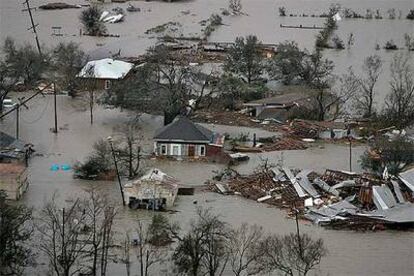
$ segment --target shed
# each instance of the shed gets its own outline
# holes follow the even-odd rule
[[[126,183],[123,188],[125,199],[125,203],[131,208],[136,209],[140,208],[158,210],[164,210],[172,207],[178,192],[178,180],[155,168],[150,170],[143,176],[135,180]]]

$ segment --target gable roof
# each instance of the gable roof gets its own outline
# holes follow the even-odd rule
[[[134,65],[130,63],[118,60],[114,60],[109,58],[104,59],[91,61],[86,64],[78,74],[77,77],[84,78],[110,79],[123,79],[127,75]]]
[[[154,137],[154,140],[173,141],[182,141],[205,142],[210,142],[213,135],[213,132],[197,124],[192,122],[192,121],[185,117],[180,117],[174,121],[170,124],[160,129]]]

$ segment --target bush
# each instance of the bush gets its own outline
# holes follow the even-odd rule
[[[410,20],[414,20],[414,9],[411,9],[406,17],[406,18]]]
[[[343,40],[338,37],[339,36],[334,36],[332,39],[333,45],[334,45],[333,47],[337,49],[345,49],[345,46]]]
[[[384,47],[384,49],[389,50],[398,50],[398,48],[396,44],[395,44],[393,40],[388,40],[390,41],[387,41]]]
[[[284,17],[286,16],[286,8],[284,7],[280,7],[278,8],[279,12],[279,16]]]
[[[383,172],[384,168],[387,167],[388,172],[393,175],[397,174],[406,167],[414,163],[414,143],[403,136],[398,136],[391,139],[387,137],[378,137],[371,143],[369,151],[368,149],[361,158],[361,164],[363,168],[379,174]]]
[[[113,171],[112,162],[112,153],[109,144],[102,139],[93,144],[93,152],[89,155],[84,163],[78,162],[74,164],[74,176],[78,178],[85,179],[98,179],[103,177]]]

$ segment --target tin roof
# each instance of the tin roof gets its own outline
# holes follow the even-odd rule
[[[110,58],[106,58],[104,59],[96,60],[88,62],[82,69],[76,77],[85,78],[110,79],[123,79],[129,72],[133,67],[134,64],[118,60],[114,60]]]

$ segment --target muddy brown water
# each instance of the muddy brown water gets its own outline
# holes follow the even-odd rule
[[[378,82],[376,99],[376,104],[380,109],[389,90],[389,64],[395,53],[406,54],[412,57],[414,52],[409,53],[404,49],[397,51],[375,50],[375,44],[382,46],[391,39],[399,46],[404,48],[404,33],[414,36],[414,20],[404,19],[410,9],[414,9],[414,2],[410,0],[342,0],[335,1],[327,0],[242,0],[243,12],[247,15],[223,17],[223,24],[208,39],[213,42],[231,42],[238,36],[256,34],[260,40],[266,43],[276,43],[293,39],[301,47],[312,51],[317,30],[279,28],[279,24],[290,25],[318,26],[324,23],[324,18],[313,18],[309,15],[325,12],[333,2],[355,10],[364,15],[367,8],[373,10],[379,9],[384,19],[380,20],[344,19],[338,22],[339,27],[336,33],[346,43],[349,34],[354,33],[355,42],[353,48],[342,51],[325,50],[324,55],[335,62],[335,73],[339,75],[345,72],[351,65],[358,74],[365,57],[374,54],[380,55],[384,62],[383,70]],[[80,28],[79,15],[82,9],[50,10],[37,10],[32,13],[38,25],[40,41],[46,47],[51,47],[62,41],[75,41],[92,57],[106,57],[121,50],[121,56],[135,56],[141,54],[156,42],[156,34],[145,34],[146,30],[168,22],[179,22],[181,25],[176,32],[168,33],[173,36],[200,36],[202,29],[200,21],[206,19],[213,13],[220,13],[222,8],[227,8],[227,0],[184,0],[172,4],[164,1],[129,1],[134,5],[141,8],[141,12],[127,13],[124,22],[116,24],[106,24],[109,34],[119,34],[120,38],[98,38],[78,35]],[[21,3],[14,0],[1,0],[0,5],[0,41],[10,36],[21,42],[34,43],[33,34],[26,29],[31,25],[27,13],[23,12]],[[279,6],[285,6],[288,14],[308,14],[310,17],[279,17],[278,10]],[[387,19],[387,10],[391,8],[395,8],[398,16],[400,10],[403,18],[393,20]],[[127,3],[111,3],[102,5],[103,10],[110,10],[115,7],[127,8]],[[52,26],[62,27],[61,32],[62,36],[52,36]],[[40,0],[31,0],[33,8],[52,1]],[[82,0],[67,0],[66,3],[79,4],[90,3]]]
[[[84,190],[95,184],[104,192],[109,194],[111,199],[119,205],[119,215],[114,226],[118,237],[122,237],[125,231],[133,232],[137,220],[149,221],[153,212],[122,209],[119,190],[117,182],[96,182],[73,179],[71,171],[66,172],[62,171],[52,172],[49,167],[53,164],[71,164],[76,160],[82,160],[90,152],[92,144],[98,139],[111,135],[116,137],[120,125],[135,117],[134,114],[116,109],[105,109],[96,106],[94,125],[90,125],[88,112],[84,103],[65,96],[58,96],[58,114],[59,124],[62,128],[56,136],[48,130],[53,126],[53,96],[36,97],[29,105],[29,110],[21,109],[21,138],[34,144],[39,156],[34,157],[30,163],[30,186],[22,201],[29,206],[33,206],[36,213],[55,193],[59,204],[69,204],[73,198],[85,196]],[[392,231],[361,233],[326,230],[312,225],[306,222],[300,222],[301,230],[315,237],[323,238],[330,253],[322,262],[316,273],[320,275],[411,275],[413,268],[414,246],[413,233]],[[178,212],[170,215],[170,219],[180,222],[186,230],[190,221],[194,217],[197,206],[210,207],[232,226],[237,226],[244,222],[261,225],[268,232],[283,234],[295,231],[295,224],[293,220],[286,218],[286,213],[273,207],[258,203],[235,196],[223,196],[209,192],[199,192],[192,196],[179,197],[174,208]],[[324,148],[316,147],[306,150],[283,152],[283,160],[288,167],[307,168],[322,171],[327,168],[340,169],[347,169],[348,165],[347,153],[348,147],[340,145],[325,145]],[[187,185],[199,185],[212,176],[214,171],[223,168],[218,164],[175,162],[150,162],[147,166],[155,166],[179,179]],[[161,118],[145,114],[140,121],[147,151],[151,150],[151,138],[155,130],[161,126]],[[26,275],[44,275],[47,268],[45,259],[40,255],[36,258],[41,265],[27,271]],[[8,116],[0,125],[0,129],[14,136],[15,116]],[[237,167],[242,172],[249,173],[260,161],[259,155],[251,155],[250,161]],[[117,262],[109,267],[110,275],[125,275],[125,266]],[[267,157],[276,163],[281,157],[282,152],[264,153],[261,157]],[[151,275],[167,275],[171,268],[163,264]],[[355,156],[361,155],[365,147],[355,147],[353,151]],[[355,157],[354,168],[360,170]],[[214,126],[218,129],[230,129],[222,126]]]
[[[56,135],[49,130],[53,125],[53,99],[49,96],[36,98],[29,105],[30,109],[21,111],[21,138],[34,144],[39,156],[32,158],[30,166],[30,187],[23,199],[24,203],[38,210],[56,192],[61,204],[75,197],[85,195],[84,189],[96,184],[115,201],[120,202],[119,188],[115,182],[90,182],[73,179],[71,172],[52,172],[49,167],[53,164],[71,164],[77,160],[82,160],[90,152],[92,144],[98,139],[116,135],[116,129],[133,117],[131,113],[97,107],[95,111],[95,122],[91,127],[85,103],[62,96],[58,96],[59,114],[59,125],[64,128]],[[185,35],[196,35],[200,33],[199,21],[227,6],[227,0],[194,0],[171,4],[160,1],[131,1],[145,11],[128,15],[124,23],[107,25],[110,33],[120,34],[121,38],[95,38],[78,35],[80,26],[78,18],[80,10],[45,11],[34,11],[35,20],[39,25],[40,40],[48,48],[61,41],[74,41],[80,43],[82,48],[95,55],[105,55],[110,51],[114,53],[120,49],[123,56],[133,56],[141,53],[156,41],[150,36],[143,33],[149,28],[171,21],[180,21],[184,27],[179,31]],[[318,275],[411,275],[414,270],[414,233],[389,231],[373,233],[359,233],[344,231],[330,231],[301,222],[301,230],[313,236],[323,238],[329,250],[329,255],[322,261]],[[319,13],[326,10],[333,1],[323,0],[293,0],[289,1],[243,0],[243,10],[249,15],[238,17],[224,17],[224,24],[211,36],[210,41],[233,41],[236,36],[254,33],[265,43],[274,43],[294,39],[302,46],[311,50],[316,32],[311,30],[280,29],[278,24],[305,25],[322,24],[323,19],[313,18],[279,18],[277,8],[285,5],[289,13]],[[337,74],[343,72],[351,65],[358,70],[364,57],[376,53],[384,59],[385,63],[378,87],[377,105],[381,104],[388,90],[389,63],[393,53],[382,50],[374,51],[375,43],[382,45],[391,38],[399,45],[403,45],[403,33],[414,33],[414,22],[406,20],[344,20],[339,23],[338,34],[345,40],[350,31],[354,33],[356,40],[353,49],[341,51],[328,50],[323,53],[335,61]],[[195,208],[200,205],[211,208],[222,215],[225,221],[235,226],[244,222],[261,224],[268,232],[284,234],[295,230],[295,223],[286,217],[283,211],[235,196],[223,196],[207,192],[178,198],[175,209],[179,212],[169,216],[185,225],[195,216]],[[283,153],[283,160],[287,166],[308,168],[321,171],[327,168],[348,169],[347,148],[340,145],[325,145],[324,148],[314,147],[304,151],[288,151]],[[20,42],[33,43],[33,35],[26,30],[30,24],[27,14],[23,13],[21,2],[14,0],[0,0],[0,42],[8,35]],[[217,164],[170,162],[149,163],[191,185],[199,185],[212,176],[214,171],[223,168]],[[366,8],[381,9],[383,15],[389,7],[402,10],[404,16],[414,5],[412,0],[335,1],[364,13]],[[149,220],[152,212],[120,210],[116,225],[116,230],[121,235],[126,230],[133,231],[135,219]],[[145,115],[140,122],[145,138],[144,142],[150,152],[152,133],[162,124],[159,117]],[[9,116],[0,123],[0,130],[14,135],[15,116]],[[251,155],[251,161],[239,166],[239,170],[247,173],[261,161],[259,155]],[[119,263],[110,266],[110,275],[125,275],[125,267]],[[41,264],[35,269],[27,271],[27,275],[44,275],[47,267]],[[276,163],[282,156],[281,151],[262,154]],[[63,37],[51,36],[51,26],[62,26]],[[167,275],[170,268],[162,266],[154,275]],[[353,151],[355,156],[362,154],[364,147],[355,147]],[[115,6],[121,6],[125,8],[126,4],[109,4],[104,7],[110,9]],[[32,0],[32,7],[49,1]],[[359,171],[358,161],[354,157],[353,168]],[[67,3],[86,3],[80,0],[66,0]],[[217,129],[229,130],[230,128],[217,126]],[[190,9],[190,14],[180,13]]]

